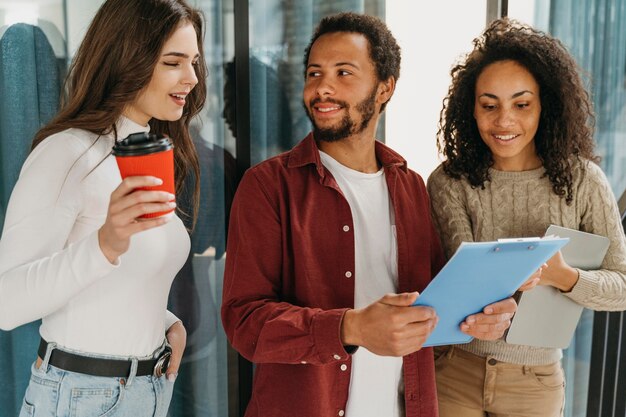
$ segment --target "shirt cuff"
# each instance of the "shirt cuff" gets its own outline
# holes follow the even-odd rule
[[[329,363],[348,359],[350,355],[342,343],[340,335],[342,318],[348,309],[334,309],[320,312],[314,317],[312,325],[313,335],[321,363]]]
[[[115,263],[111,263],[108,259],[104,254],[100,246],[98,234],[98,231],[97,231],[87,238],[91,241],[94,248],[93,252],[97,262],[107,264],[108,266],[119,267],[121,261],[119,257],[117,258]]]
[[[583,302],[590,299],[593,295],[598,285],[598,282],[596,276],[593,272],[577,269],[579,276],[578,280],[570,292],[564,292],[563,294],[574,300],[579,302]]]

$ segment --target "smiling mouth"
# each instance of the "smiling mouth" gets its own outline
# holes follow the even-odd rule
[[[494,133],[493,137],[498,140],[501,141],[505,142],[510,141],[520,136],[519,134],[501,135],[495,135]]]
[[[184,106],[186,102],[186,95],[180,94],[169,94],[169,95],[174,101],[178,106]]]
[[[325,113],[338,110],[342,107],[339,106],[334,106],[330,107],[315,107],[316,110],[320,112]]]
[[[341,110],[344,106],[338,103],[331,101],[326,101],[322,102],[322,101],[315,100],[311,105],[314,111],[324,114],[335,112]]]

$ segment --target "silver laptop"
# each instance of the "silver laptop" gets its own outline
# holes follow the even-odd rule
[[[553,348],[568,348],[584,307],[567,297],[554,287],[539,285],[533,289],[522,293],[518,303],[518,309],[513,319],[505,339],[508,343]],[[592,270],[600,268],[609,246],[609,240],[605,237],[558,226],[552,225],[546,230],[546,236],[554,235],[562,238],[567,237],[571,240],[561,251],[565,261],[571,266],[585,270]]]

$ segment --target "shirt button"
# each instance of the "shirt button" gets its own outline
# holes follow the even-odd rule
[[[347,271],[346,273],[345,271],[345,277],[349,278],[352,277],[352,273],[351,271]]]
[[[493,358],[491,358],[488,360],[488,364],[493,366],[497,364],[497,360]]]
[[[343,229],[344,232],[348,232],[350,229],[351,228],[347,225],[345,225],[344,224]]]
[[[345,415],[345,411],[344,410],[340,410],[338,413],[338,416],[343,417]]]
[[[301,364],[307,364],[307,362],[305,361],[301,361]]]
[[[342,358],[338,355],[336,354],[332,356],[334,357],[333,358],[336,360],[340,360]]]
[[[340,368],[342,371],[346,371],[347,370],[347,366],[346,364],[342,364],[340,367]]]

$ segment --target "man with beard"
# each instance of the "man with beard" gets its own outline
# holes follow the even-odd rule
[[[229,341],[244,357],[257,364],[252,397],[245,416],[299,417],[332,416],[370,417],[437,416],[437,409],[432,348],[421,348],[437,322],[436,312],[429,307],[410,307],[443,263],[442,251],[430,217],[429,202],[422,179],[406,166],[406,160],[374,138],[379,117],[392,95],[399,75],[400,49],[384,23],[371,16],[345,13],[322,19],[306,51],[303,102],[314,131],[291,150],[247,170],[236,193],[231,214],[223,296],[222,319]],[[462,326],[468,334],[490,340],[502,336],[516,307],[511,298],[489,306],[490,314],[471,315]]]

